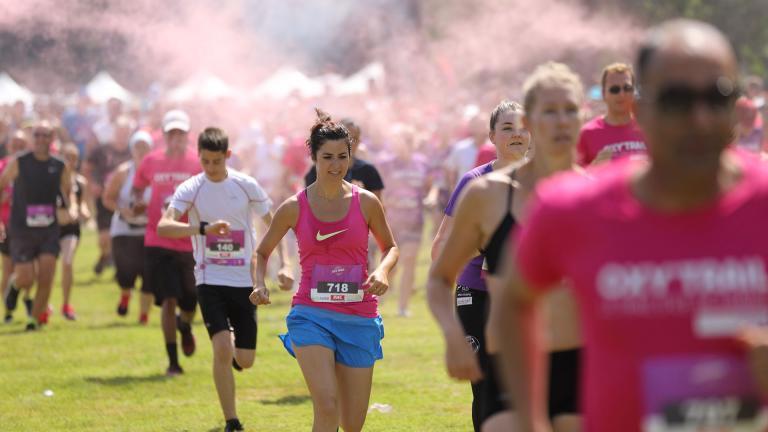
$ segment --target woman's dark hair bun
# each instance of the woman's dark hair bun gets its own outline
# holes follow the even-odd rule
[[[328,113],[317,107],[315,107],[317,118],[310,131],[310,135],[306,142],[308,148],[311,156],[314,160],[318,150],[326,140],[335,140],[344,139],[347,143],[348,150],[351,157],[351,139],[348,129],[340,122],[334,122]]]

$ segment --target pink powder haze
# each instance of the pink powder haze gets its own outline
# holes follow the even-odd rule
[[[12,32],[24,39],[24,35],[41,35],[55,41],[44,49],[38,70],[17,70],[12,65],[2,64],[15,72],[19,79],[31,86],[48,87],[34,76],[50,77],[55,71],[46,70],[46,63],[61,69],[80,67],[79,62],[88,61],[98,64],[122,64],[122,70],[111,71],[120,81],[137,82],[131,77],[137,73],[146,80],[177,82],[200,70],[207,70],[234,82],[247,82],[253,74],[268,65],[274,67],[273,56],[267,47],[256,39],[256,34],[245,29],[242,19],[242,1],[223,2],[170,0],[162,2],[151,0],[111,1],[3,0],[0,4],[0,29]],[[115,46],[102,51],[108,58],[89,58],[88,54],[74,55],[66,46],[73,41],[66,37],[74,31],[84,33],[81,39],[104,37],[115,40]]]
[[[309,75],[330,72],[349,73],[375,59],[385,63],[389,93],[443,102],[448,89],[461,99],[494,100],[501,93],[514,97],[524,76],[538,63],[547,60],[565,60],[591,81],[605,62],[626,59],[640,28],[623,17],[588,13],[579,3],[551,0],[406,1],[382,0],[359,2],[348,0],[326,1],[305,0],[277,1],[145,0],[120,1],[100,0],[0,0],[0,29],[22,39],[40,34],[50,39],[30,71],[0,59],[0,65],[25,84],[38,90],[53,91],[50,82],[71,87],[72,82],[61,82],[68,68],[83,70],[92,61],[91,76],[102,64],[122,66],[111,73],[134,90],[142,91],[149,82],[157,81],[175,84],[202,70],[214,73],[233,85],[252,86],[282,65],[296,65]],[[98,58],[90,58],[86,49],[74,56],[67,46],[72,31],[85,32],[87,37],[108,38],[100,44],[114,42],[114,49],[103,50]]]

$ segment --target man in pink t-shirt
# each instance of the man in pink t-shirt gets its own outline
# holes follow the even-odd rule
[[[537,304],[542,294],[566,280],[577,300],[586,352],[582,373],[584,430],[594,432],[766,430],[765,380],[757,380],[768,372],[768,270],[768,233],[761,229],[768,209],[768,170],[758,161],[745,153],[728,151],[736,95],[737,65],[731,45],[715,27],[695,21],[675,20],[654,28],[640,48],[637,72],[644,93],[637,110],[647,137],[650,162],[627,160],[596,171],[591,179],[571,174],[555,178],[539,186],[525,224],[515,237],[514,256],[504,275],[506,283],[494,304],[500,319],[495,326],[501,357],[501,370],[524,431],[546,431],[544,383],[544,347],[538,332]]]
[[[623,63],[615,63],[604,67],[601,80],[603,98],[608,112],[603,116],[599,116],[586,123],[582,128],[577,148],[577,162],[583,166],[608,160],[615,159],[628,155],[646,152],[645,140],[633,116],[633,112],[635,101],[635,77],[631,67]]]
[[[176,337],[177,328],[181,334],[183,353],[189,357],[195,350],[195,341],[191,331],[191,325],[197,305],[192,248],[189,238],[172,239],[157,236],[157,226],[163,212],[167,208],[177,186],[201,171],[195,152],[188,148],[189,116],[182,111],[172,110],[165,114],[163,121],[165,148],[155,150],[144,157],[134,176],[134,213],[146,212],[148,220],[145,237],[145,278],[155,296],[155,304],[162,307],[161,321],[169,362],[167,374],[171,376],[183,373],[178,361]],[[142,202],[143,190],[150,187],[152,191],[149,203]],[[177,318],[176,311],[177,305],[181,312]]]

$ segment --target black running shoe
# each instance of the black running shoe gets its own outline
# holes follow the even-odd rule
[[[5,306],[8,311],[12,311],[16,309],[18,301],[18,297],[20,292],[20,290],[13,285],[10,285],[7,295],[5,299]]]
[[[4,322],[7,324],[12,323],[13,319],[13,317],[12,313],[8,312],[4,317]]]
[[[39,325],[36,320],[32,319],[30,319],[27,324],[25,328],[26,331],[34,331],[38,330],[39,326]]]
[[[129,307],[130,297],[121,297],[120,301],[117,308],[117,314],[120,316],[126,316],[128,312]]]
[[[33,301],[31,298],[27,298],[23,300],[27,314],[28,317],[31,317],[32,315]]]
[[[126,305],[120,304],[119,304],[117,308],[117,313],[118,315],[123,317],[127,315],[128,311],[128,307]]]
[[[244,431],[244,429],[242,425],[238,419],[234,418],[226,421],[225,429],[225,432]]]
[[[167,368],[166,372],[166,376],[171,377],[177,376],[183,374],[184,372],[180,365],[171,365]]]

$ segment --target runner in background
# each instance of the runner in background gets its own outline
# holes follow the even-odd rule
[[[145,275],[145,259],[144,240],[147,222],[146,214],[134,216],[131,209],[133,205],[132,192],[133,182],[136,170],[145,156],[151,151],[154,142],[149,132],[137,131],[130,137],[129,144],[132,160],[122,163],[108,178],[102,198],[103,205],[113,213],[110,228],[111,241],[116,251],[120,251],[115,257],[116,279],[121,291],[117,312],[118,316],[127,316],[131,295],[137,279],[141,277],[141,284],[138,322],[145,325],[148,321],[148,317],[153,298],[152,288]],[[144,190],[142,200],[149,203],[151,195],[151,187]]]
[[[601,80],[602,95],[607,111],[606,115],[600,115],[583,125],[577,149],[577,162],[583,166],[599,163],[629,155],[646,153],[646,148],[642,132],[638,126],[633,113],[635,102],[635,76],[631,66],[623,63],[613,63],[603,69]]]
[[[154,150],[144,157],[137,169],[133,181],[133,207],[128,217],[136,217],[146,213],[147,223],[145,238],[145,275],[152,288],[156,305],[161,307],[161,324],[169,363],[166,373],[169,377],[184,373],[178,361],[177,330],[181,333],[183,355],[190,356],[195,352],[196,344],[191,325],[197,309],[197,298],[194,274],[194,260],[190,239],[170,239],[158,237],[157,226],[162,214],[168,206],[177,186],[202,170],[194,150],[188,148],[190,120],[185,111],[171,110],[166,113],[163,119],[163,128],[165,147]],[[152,191],[149,202],[144,201],[144,192],[149,187]],[[177,307],[180,311],[177,316]]]
[[[763,150],[764,132],[762,128],[756,128],[755,126],[758,114],[758,110],[753,101],[746,97],[741,97],[736,101],[735,110],[736,117],[735,134],[735,140],[734,142],[737,147],[756,154],[760,154]]]
[[[469,136],[453,144],[447,158],[443,160],[447,187],[455,189],[462,176],[476,166],[475,164],[479,152],[482,147],[488,140],[487,121],[487,116],[477,112],[470,115],[467,121],[467,132]]]
[[[484,288],[491,281],[483,272],[484,260],[494,263],[499,252],[494,240],[498,235],[495,230],[510,230],[515,224],[516,217],[512,215],[512,176],[520,166],[530,146],[531,135],[523,125],[523,107],[515,102],[503,101],[491,112],[489,135],[500,160],[516,160],[494,172],[489,172],[474,179],[468,184],[451,217],[451,228],[445,232],[445,245],[434,258],[427,283],[428,304],[443,332],[446,343],[446,362],[451,376],[472,381],[472,419],[475,431],[492,431],[507,430],[512,412],[496,381],[493,366],[493,353],[488,344],[485,332],[490,304],[490,295]],[[463,267],[462,281],[456,286],[457,275]],[[486,166],[493,168],[493,161]]]
[[[71,183],[70,196],[65,199],[61,199],[57,209],[57,217],[60,229],[61,263],[62,272],[61,281],[63,294],[61,314],[68,320],[75,320],[76,316],[71,301],[71,293],[74,282],[74,273],[73,268],[75,254],[79,245],[81,233],[80,227],[82,223],[90,218],[90,212],[87,206],[87,201],[84,195],[86,191],[86,180],[77,170],[80,154],[77,146],[73,143],[65,143],[62,147],[60,154],[71,174]]]
[[[36,124],[33,134],[34,142],[32,150],[18,154],[12,158],[0,176],[0,191],[13,184],[13,194],[11,206],[10,226],[11,240],[10,251],[14,265],[15,283],[19,290],[29,290],[37,281],[37,289],[30,317],[26,329],[30,331],[36,330],[48,321],[48,303],[55,273],[57,257],[60,251],[56,206],[59,195],[69,197],[71,186],[70,172],[62,161],[50,154],[54,131],[50,123],[44,121]]]
[[[431,185],[431,172],[428,159],[420,147],[421,139],[413,127],[400,124],[392,130],[392,144],[387,158],[379,164],[389,186],[384,194],[384,204],[393,234],[400,252],[399,265],[392,277],[393,282],[392,286],[399,291],[398,302],[398,315],[402,317],[410,316],[409,304],[413,292],[418,253],[421,245],[424,222],[424,201]]]
[[[88,182],[90,193],[95,201],[95,213],[98,232],[100,255],[93,269],[95,274],[100,275],[105,268],[113,264],[113,259],[111,253],[111,239],[109,234],[112,214],[104,205],[102,199],[103,188],[107,181],[107,177],[117,166],[131,158],[128,142],[135,127],[135,122],[127,116],[118,116],[112,125],[112,140],[96,147],[86,156],[83,172]]]
[[[20,291],[13,282],[13,262],[10,253],[10,240],[9,235],[11,207],[13,188],[11,184],[0,192],[0,219],[5,227],[5,235],[0,245],[0,253],[2,257],[2,277],[0,281],[6,312],[4,318],[4,322],[9,323],[13,321],[13,312],[17,306]],[[25,132],[21,130],[16,130],[7,142],[6,156],[0,162],[0,173],[4,170],[10,160],[18,154],[30,148],[29,140]],[[29,289],[24,292],[24,299],[27,315],[31,317],[32,302]]]

